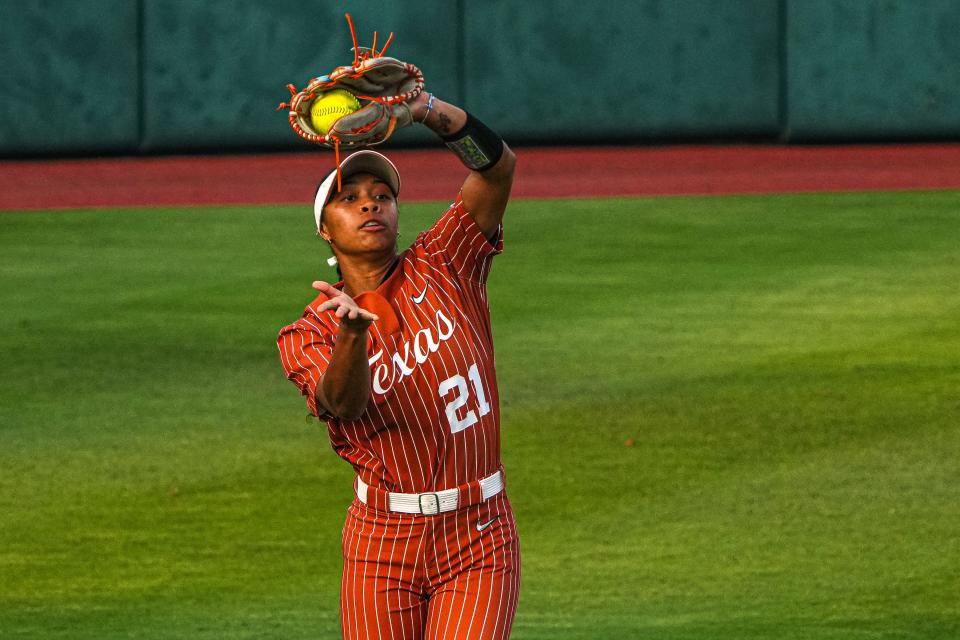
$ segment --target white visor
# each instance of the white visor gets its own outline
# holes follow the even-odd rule
[[[393,192],[394,196],[398,196],[400,191],[400,176],[395,166],[386,156],[371,150],[361,150],[352,154],[342,161],[339,166],[341,180],[345,180],[350,176],[357,173],[368,173],[384,180]],[[323,209],[332,194],[336,191],[337,179],[337,168],[335,167],[324,179],[319,186],[315,197],[314,210],[317,232],[320,232]]]

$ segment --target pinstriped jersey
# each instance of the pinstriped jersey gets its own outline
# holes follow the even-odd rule
[[[397,267],[375,291],[357,294],[356,303],[380,316],[368,329],[367,354],[371,377],[370,399],[362,416],[355,420],[342,420],[328,414],[316,403],[314,392],[331,359],[339,322],[333,311],[317,312],[317,307],[329,298],[322,293],[306,308],[300,320],[282,329],[278,339],[281,360],[289,380],[298,386],[313,414],[326,420],[332,446],[368,484],[389,490],[409,493],[442,490],[488,476],[500,468],[500,413],[486,284],[493,256],[502,251],[502,229],[493,243],[484,236],[458,197],[436,223],[399,256]]]

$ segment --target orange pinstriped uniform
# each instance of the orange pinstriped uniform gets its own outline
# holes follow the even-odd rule
[[[376,290],[355,296],[356,303],[380,316],[369,328],[367,351],[371,374],[371,396],[364,414],[356,420],[339,420],[318,408],[313,393],[332,356],[339,321],[332,311],[316,312],[327,297],[322,294],[307,307],[301,319],[283,329],[277,342],[287,377],[299,387],[313,414],[326,420],[333,449],[357,471],[357,497],[349,508],[343,532],[344,567],[341,594],[341,623],[344,639],[508,638],[517,605],[520,575],[519,544],[512,510],[504,490],[489,497],[479,482],[503,471],[500,459],[500,415],[486,283],[493,257],[502,250],[502,232],[492,244],[481,232],[458,198],[429,230],[420,234],[412,246],[400,255],[397,267]],[[389,492],[427,494],[452,489],[460,497],[457,510],[431,515],[392,512]]]

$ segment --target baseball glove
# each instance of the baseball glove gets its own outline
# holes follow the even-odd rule
[[[377,145],[387,140],[396,129],[411,125],[412,119],[407,102],[417,97],[423,90],[424,81],[422,73],[416,66],[384,55],[393,38],[392,32],[380,52],[376,50],[377,33],[374,33],[373,44],[370,48],[358,46],[352,18],[346,14],[353,42],[354,59],[351,65],[337,67],[329,74],[312,79],[304,89],[298,91],[293,84],[287,85],[292,97],[289,103],[281,103],[276,110],[288,109],[288,120],[295,133],[307,141],[337,149],[341,146],[356,148]],[[355,95],[362,106],[358,110],[335,121],[325,135],[313,129],[310,118],[311,104],[319,95],[335,89],[343,89]]]

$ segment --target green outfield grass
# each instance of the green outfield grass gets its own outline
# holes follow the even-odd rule
[[[960,192],[514,202],[507,215],[506,251],[495,263],[490,288],[503,411],[504,460],[522,537],[523,586],[514,639],[955,639],[960,637]],[[307,206],[0,213],[0,638],[162,638],[331,638],[338,633],[339,538],[353,477],[280,369],[274,337],[312,299],[310,281],[330,274]],[[402,205],[405,244],[441,211],[436,205]]]

